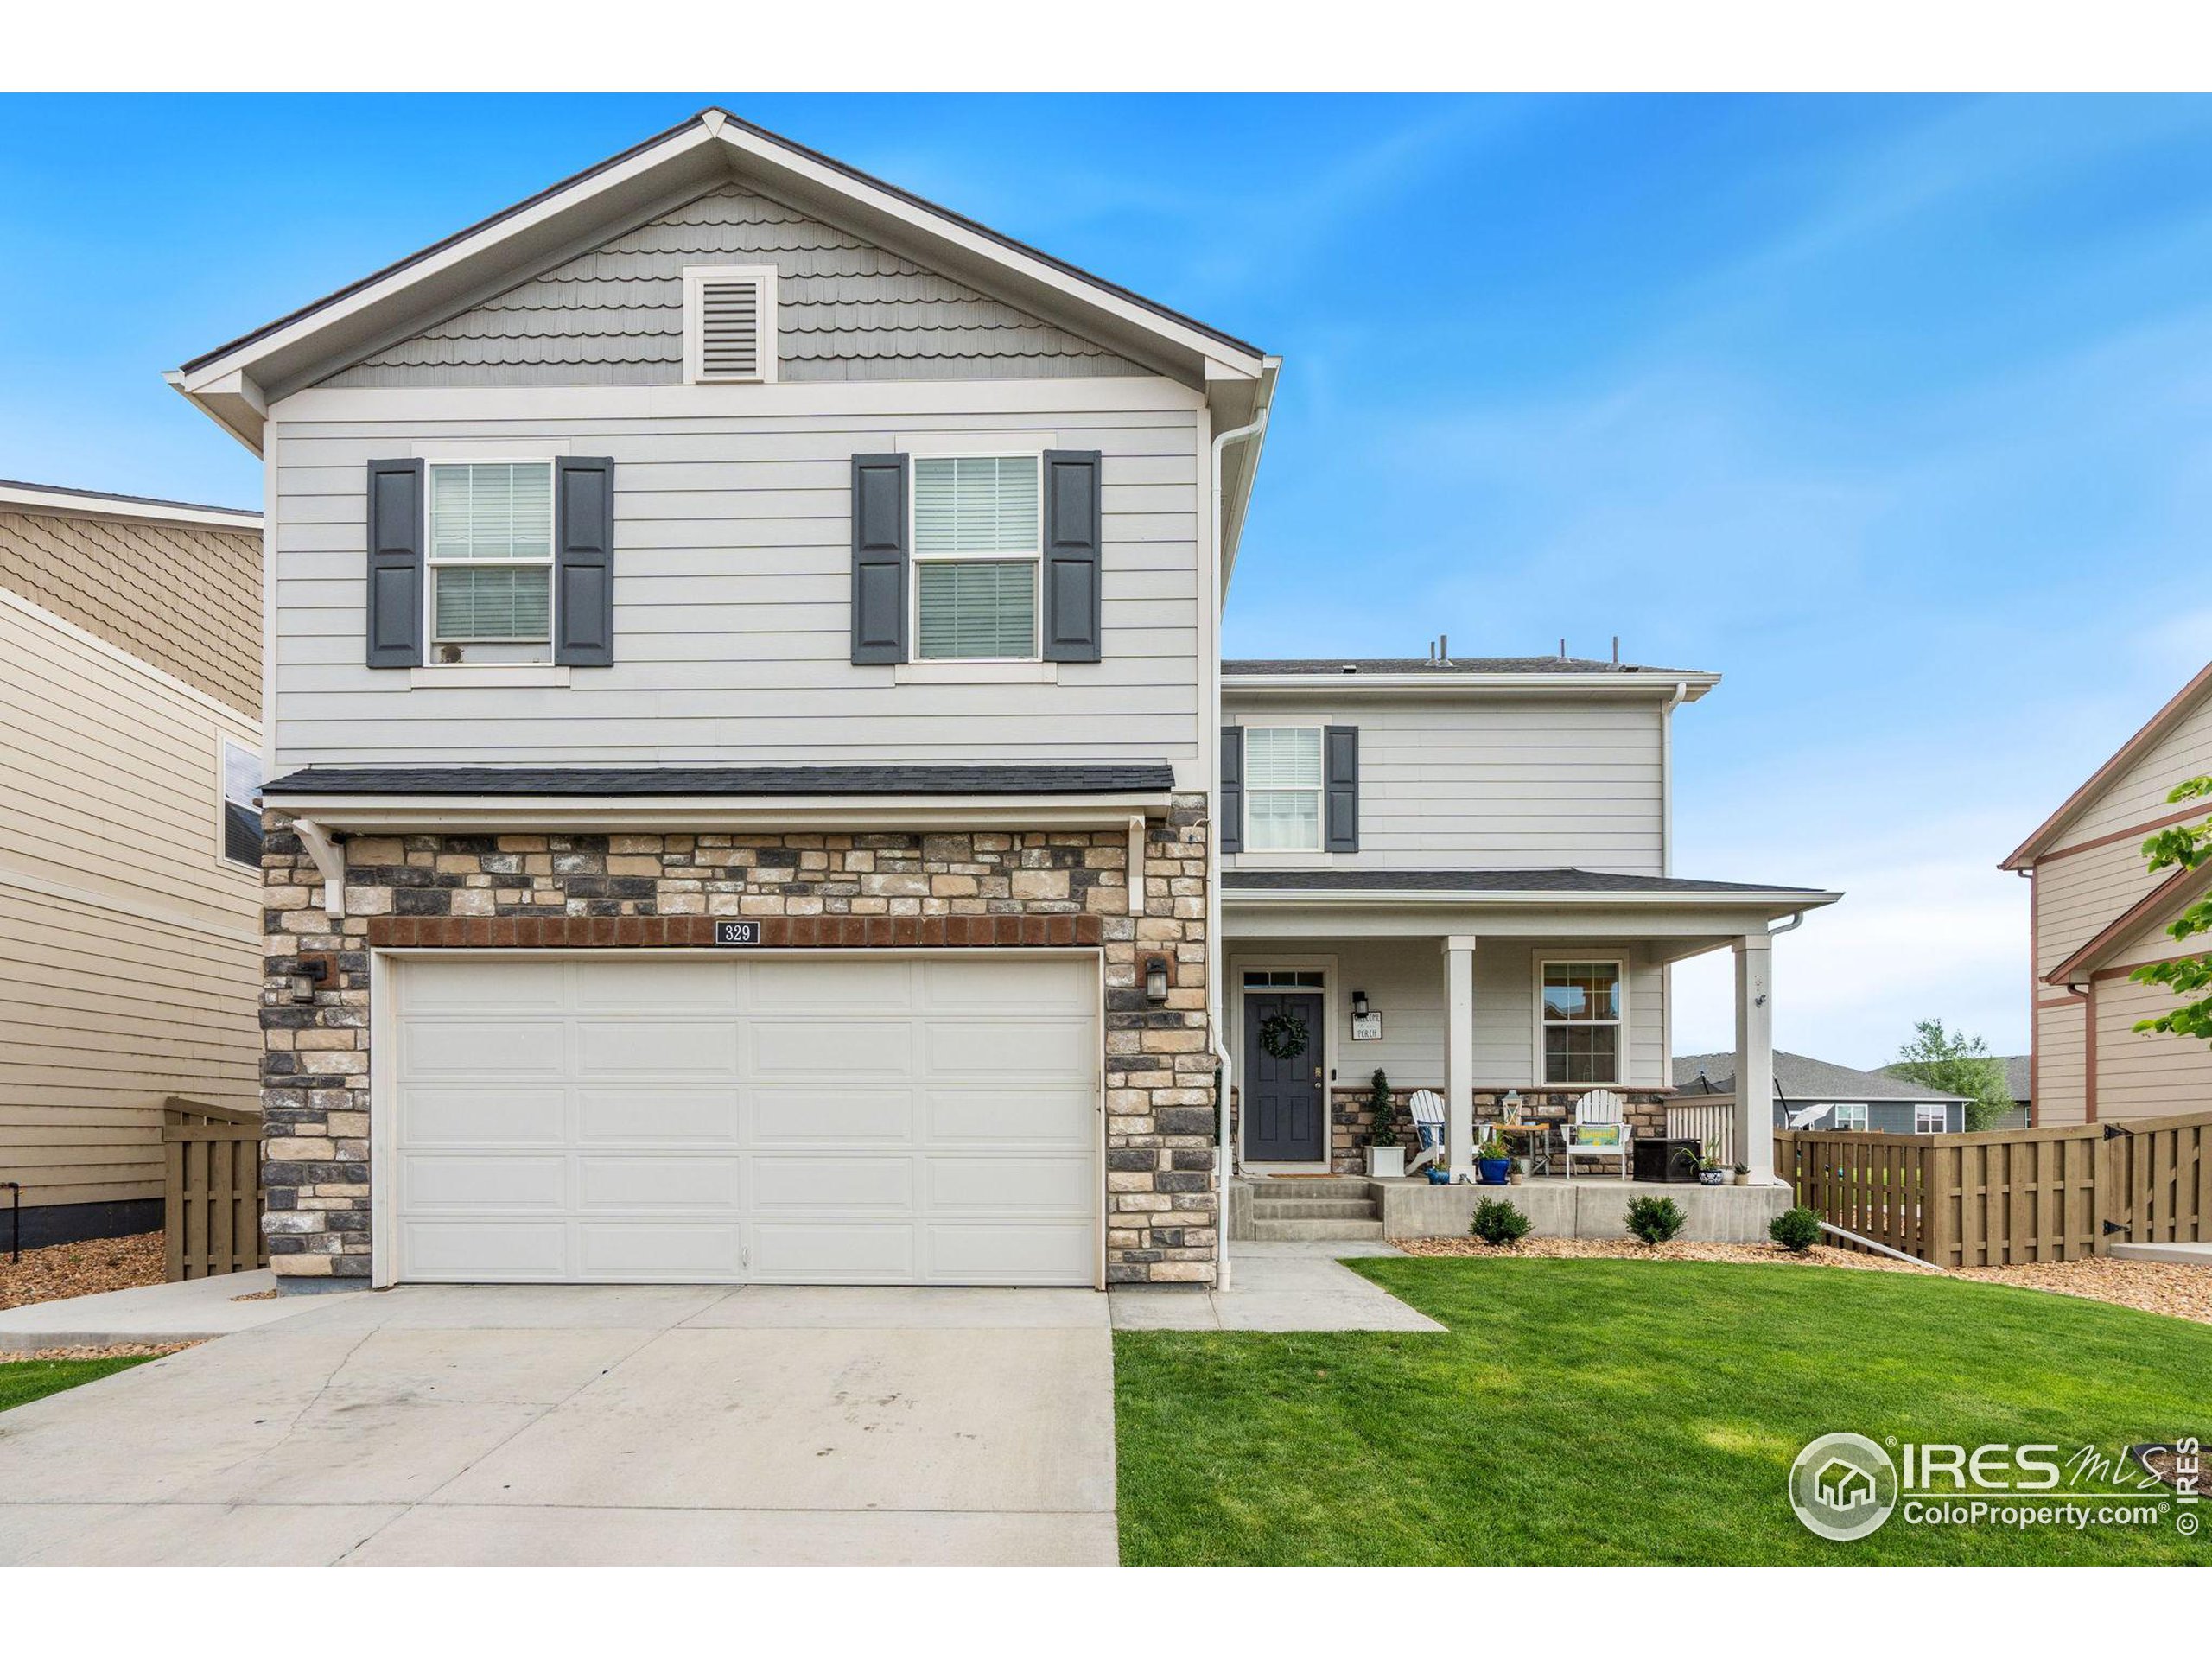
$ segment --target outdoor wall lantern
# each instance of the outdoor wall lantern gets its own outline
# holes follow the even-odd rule
[[[1147,958],[1145,974],[1145,993],[1147,1001],[1155,1005],[1164,1004],[1167,999],[1169,988],[1167,961],[1163,956],[1154,956]]]
[[[318,987],[327,976],[328,965],[322,958],[310,957],[296,958],[288,980],[289,998],[294,1004],[313,1004]]]
[[[1370,1010],[1368,998],[1364,990],[1355,990],[1352,994],[1352,1011],[1354,1017],[1363,1019],[1368,1016]]]
[[[1500,1103],[1503,1121],[1510,1123],[1520,1122],[1522,1103],[1522,1097],[1518,1090],[1509,1090],[1503,1097]]]

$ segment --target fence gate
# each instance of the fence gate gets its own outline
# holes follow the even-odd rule
[[[164,1103],[165,1223],[168,1280],[174,1281],[246,1271],[267,1265],[268,1256],[261,1227],[264,1198],[261,1179],[262,1117],[258,1113],[174,1097]]]

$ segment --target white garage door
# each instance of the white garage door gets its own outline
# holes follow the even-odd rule
[[[995,952],[992,956],[627,958],[418,957],[397,962],[391,980],[397,1135],[391,1207],[395,1277],[405,1281],[1091,1285],[1096,1281],[1100,1202],[1097,968],[1095,959]]]

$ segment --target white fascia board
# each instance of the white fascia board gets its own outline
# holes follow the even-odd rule
[[[1122,827],[1132,815],[1164,818],[1173,804],[1169,792],[1029,797],[981,796],[663,796],[659,797],[321,795],[264,791],[264,808],[313,818],[327,829],[344,832],[508,832],[743,829],[783,826],[810,829],[1031,829]]]
[[[1224,903],[1232,908],[1305,906],[1363,909],[1400,908],[1477,904],[1492,907],[1586,910],[1618,907],[1635,909],[1719,907],[1765,910],[1778,917],[1838,902],[1843,894],[1826,890],[1781,895],[1771,892],[1631,893],[1465,889],[1461,890],[1349,889],[1249,889],[1224,886]]]
[[[1464,673],[1225,675],[1223,681],[1224,701],[1232,703],[1240,696],[1310,698],[1319,694],[1332,698],[1366,694],[1415,693],[1431,696],[1533,691],[1671,698],[1678,687],[1686,688],[1684,701],[1695,702],[1720,682],[1721,676],[1709,672],[1638,672],[1632,674]]]
[[[176,526],[257,533],[262,529],[262,515],[257,511],[137,499],[50,486],[0,485],[0,509],[43,516],[118,519]]]

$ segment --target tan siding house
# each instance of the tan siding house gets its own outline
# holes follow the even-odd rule
[[[2204,806],[2175,807],[2166,798],[2175,784],[2212,771],[2212,665],[2207,666],[2060,807],[2003,865],[2031,880],[2032,1108],[2037,1126],[2168,1115],[2212,1106],[2212,1048],[2181,1038],[2134,1032],[2134,1024],[2173,1006],[2164,988],[2133,983],[2129,970],[2176,953],[2164,926],[2208,885],[2207,872],[2148,874],[2140,848],[2160,828],[2206,816]]]
[[[26,1245],[153,1229],[161,1225],[161,1105],[171,1095],[249,1109],[257,1100],[260,957],[257,815],[251,797],[259,772],[259,516],[253,514],[0,482],[0,1179],[22,1183]]]

